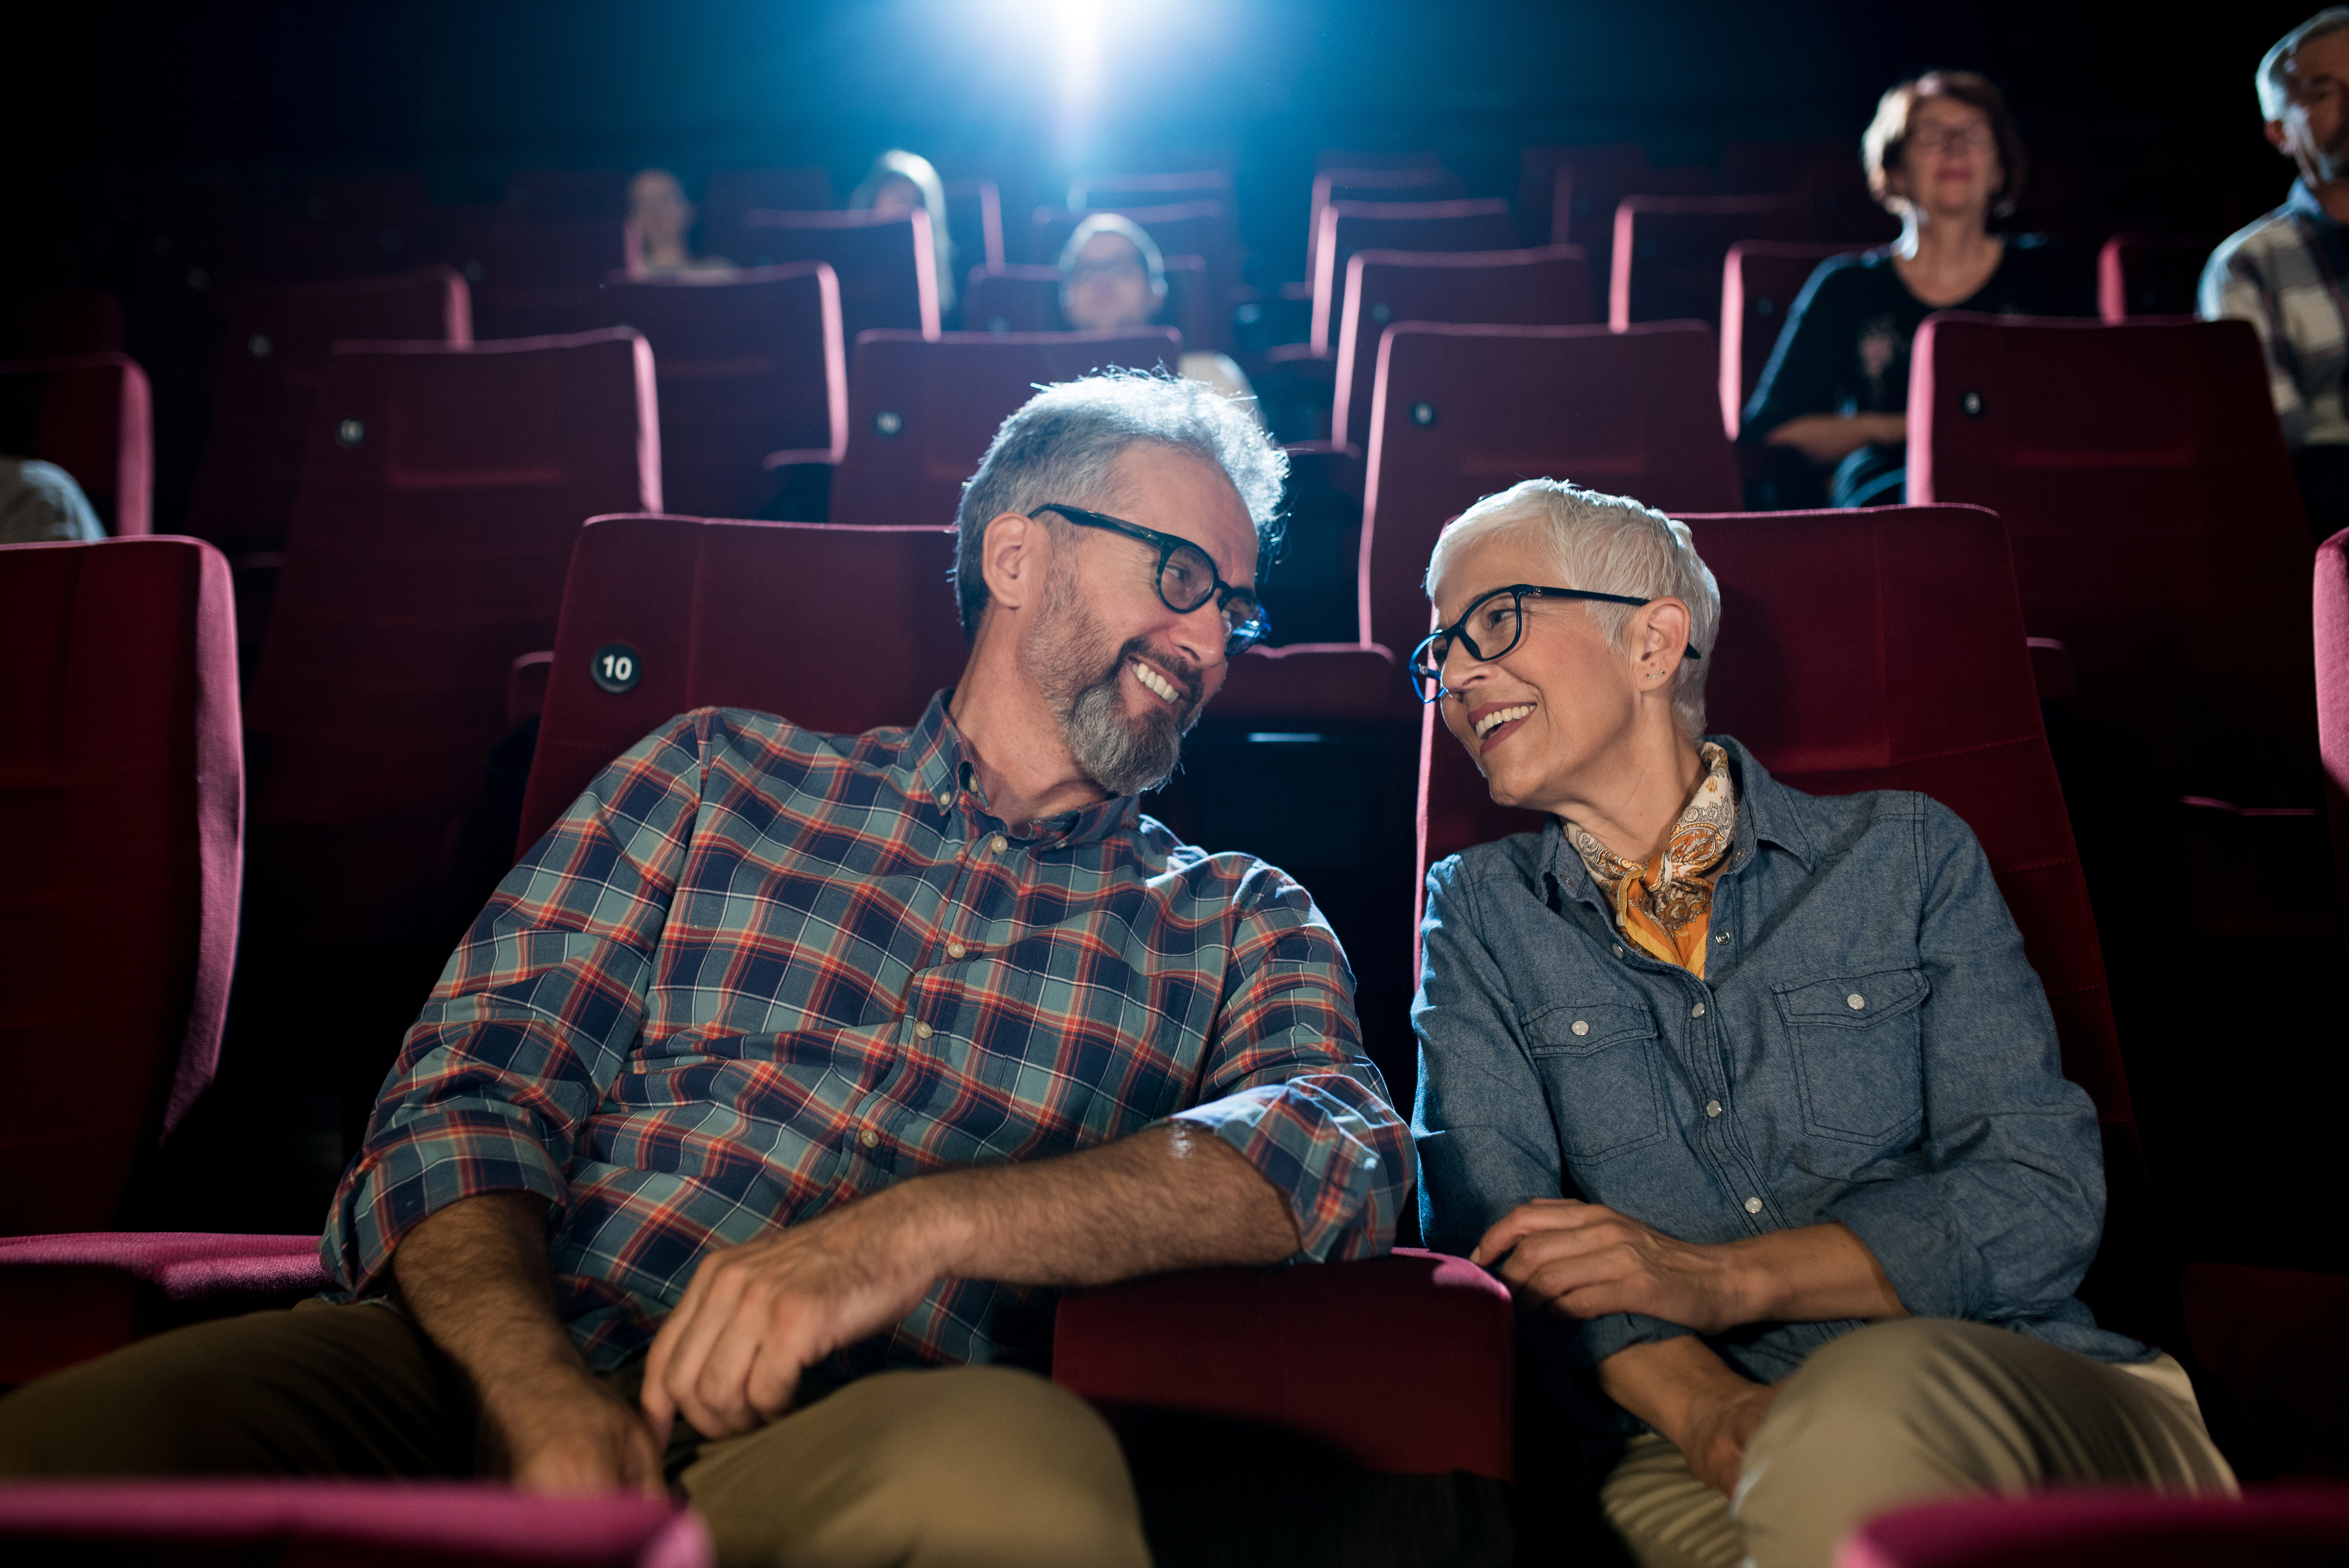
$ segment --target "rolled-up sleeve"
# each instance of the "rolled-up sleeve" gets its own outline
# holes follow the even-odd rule
[[[694,820],[713,710],[678,718],[613,763],[503,881],[455,952],[413,1027],[378,1100],[364,1147],[340,1183],[320,1247],[329,1273],[352,1295],[378,1291],[401,1239],[426,1217],[464,1198],[497,1191],[533,1191],[559,1213],[568,1204],[566,1172],[577,1132],[618,1074],[642,1022],[647,979]]]
[[[1928,800],[1917,831],[1925,886],[1918,941],[1930,996],[1920,1015],[1925,1129],[1914,1147],[1829,1200],[1826,1215],[1847,1225],[1873,1253],[1910,1315],[1992,1322],[2055,1312],[2074,1295],[2094,1255],[2101,1233],[2105,1191],[2095,1111],[2085,1089],[2063,1078],[2057,1034],[2043,985],[2024,955],[2021,936],[1975,836],[1951,811]]]
[[[1198,1102],[1174,1118],[1210,1130],[1236,1150],[1288,1199],[1300,1240],[1299,1258],[1315,1262],[1352,1260],[1388,1253],[1412,1176],[1408,1137],[1377,1067],[1363,1054],[1351,998],[1352,980],[1337,938],[1301,887],[1270,867],[1260,867],[1238,890],[1237,930],[1214,1041]]]

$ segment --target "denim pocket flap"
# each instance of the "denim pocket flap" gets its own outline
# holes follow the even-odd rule
[[[1657,1030],[1651,1012],[1643,1003],[1605,1003],[1601,1004],[1568,1004],[1548,1008],[1527,1021],[1526,1032],[1533,1056],[1588,1054],[1629,1039],[1655,1037]]]
[[[1898,968],[1806,982],[1787,983],[1773,986],[1783,1016],[1789,1025],[1811,1027],[1826,1026],[1867,1026],[1920,1006],[1930,989],[1922,972],[1914,968]]]

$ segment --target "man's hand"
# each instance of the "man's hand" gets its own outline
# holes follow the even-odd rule
[[[1692,1475],[1726,1494],[1733,1492],[1743,1469],[1746,1449],[1776,1397],[1776,1388],[1744,1378],[1695,1336],[1681,1336],[1630,1346],[1599,1363],[1600,1387],[1613,1401],[1647,1422],[1679,1449]]]
[[[1492,1267],[1524,1299],[1581,1319],[1618,1313],[1639,1313],[1712,1334],[1750,1320],[1743,1272],[1729,1248],[1682,1242],[1605,1206],[1562,1199],[1537,1199],[1522,1204],[1490,1227],[1471,1254],[1471,1262]]]
[[[1774,1385],[1748,1383],[1739,1389],[1711,1392],[1692,1401],[1687,1425],[1678,1435],[1667,1434],[1681,1450],[1689,1469],[1700,1480],[1726,1495],[1733,1493],[1741,1474],[1748,1444],[1766,1416],[1778,1390]]]
[[[503,1473],[519,1491],[547,1495],[571,1495],[625,1491],[657,1498],[665,1495],[661,1449],[639,1411],[580,1367],[542,1367],[509,1376],[483,1390],[479,1459],[485,1473]]]
[[[662,1326],[649,1352],[641,1398],[651,1431],[664,1443],[679,1412],[706,1438],[725,1438],[749,1432],[789,1409],[802,1372],[827,1355],[897,1322],[916,1306],[941,1277],[952,1251],[950,1206],[934,1201],[940,1184],[916,1181],[778,1233],[705,1256],[679,1303]]]

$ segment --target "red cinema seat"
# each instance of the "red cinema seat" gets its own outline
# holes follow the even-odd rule
[[[2186,318],[2196,315],[2199,279],[2216,242],[2205,237],[2154,235],[2130,232],[2113,235],[2099,251],[2097,274],[2100,317],[2108,324],[2120,324],[2134,318]]]
[[[720,169],[709,173],[699,208],[700,250],[743,264],[749,261],[744,221],[752,211],[818,211],[833,208],[833,194],[829,169],[821,165]]]
[[[944,182],[949,235],[962,265],[1002,265],[1007,261],[1000,194],[995,181],[981,179],[961,179]]]
[[[933,693],[957,681],[968,654],[947,577],[956,552],[950,526],[864,528],[807,523],[765,523],[638,514],[595,518],[580,532],[570,563],[517,849],[527,851],[609,761],[681,712],[717,704],[775,713],[815,730],[843,732],[917,720]]]
[[[971,269],[963,298],[963,319],[968,331],[997,334],[1068,331],[1060,303],[1061,274],[1056,265],[1018,264]],[[1205,258],[1195,256],[1163,257],[1168,293],[1159,319],[1177,328],[1185,346],[1216,347],[1216,312],[1208,297]]]
[[[838,281],[843,337],[852,348],[862,333],[877,329],[907,330],[935,338],[941,327],[936,262],[928,213],[917,208],[902,213],[881,214],[869,211],[831,211],[755,210],[745,215],[742,248],[750,253],[732,257],[740,264],[762,267],[805,260],[829,263]]]
[[[140,365],[124,355],[111,353],[0,363],[0,452],[49,461],[69,472],[88,496],[111,535],[142,535],[151,531],[153,453],[150,390]]]
[[[1229,204],[1222,201],[1195,201],[1143,207],[1094,208],[1080,211],[1039,207],[1033,215],[1029,241],[1029,260],[1035,264],[1056,264],[1071,234],[1084,218],[1104,211],[1116,211],[1145,230],[1164,256],[1195,255],[1203,258],[1209,302],[1217,313],[1227,311],[1232,291],[1240,282],[1242,254]],[[1206,342],[1210,345],[1222,339],[1222,332]]]
[[[0,1542],[10,1560],[24,1564],[156,1563],[326,1564],[367,1568],[414,1563],[419,1568],[710,1568],[715,1557],[707,1527],[697,1514],[677,1504],[622,1495],[542,1497],[476,1481],[259,1480],[207,1479],[134,1481],[40,1481],[0,1488]]]
[[[1144,328],[1130,333],[950,334],[926,340],[920,334],[874,332],[856,344],[850,381],[851,407],[848,449],[833,481],[831,520],[856,525],[947,526],[953,521],[962,491],[1003,420],[1032,397],[1036,387],[1076,378],[1100,368],[1173,366],[1181,353],[1180,336],[1169,328]]]
[[[2262,1477],[2349,1477],[2349,1346],[2343,1344],[2336,1326],[2349,1318],[2349,1275],[2205,1262],[2188,1265],[2181,1280],[2185,1315],[2206,1405],[2214,1405],[2212,1426],[2233,1438],[2229,1449],[2240,1470]]]
[[[2095,1491],[2049,1492],[2027,1498],[1992,1498],[1933,1502],[1901,1508],[1868,1522],[1838,1546],[1834,1568],[2195,1568],[2221,1563],[2232,1568],[2306,1568],[2349,1560],[2349,1488],[2295,1487],[2253,1490],[2240,1499],[2163,1497],[2140,1491]]]
[[[275,942],[436,941],[450,915],[439,903],[451,835],[482,792],[485,758],[503,732],[508,667],[518,655],[552,645],[572,543],[585,518],[603,511],[658,507],[660,481],[651,349],[633,331],[610,330],[573,336],[473,345],[343,344],[328,358],[270,630],[246,704],[253,770],[254,922]]]
[[[525,168],[513,170],[508,180],[504,203],[509,211],[533,222],[616,222],[627,216],[630,173],[622,170]]]
[[[213,1078],[237,937],[243,817],[243,771],[230,578],[224,559],[197,540],[150,538],[0,547],[0,624],[8,626],[13,670],[0,687],[0,841],[12,846],[10,876],[0,898],[0,943],[12,977],[0,1002],[0,1234],[93,1230],[116,1222],[136,1170]]]
[[[1464,186],[1457,175],[1437,166],[1398,169],[1324,168],[1317,172],[1311,191],[1307,242],[1306,280],[1316,276],[1320,232],[1320,213],[1334,201],[1391,202],[1457,201],[1465,198]]]
[[[1367,447],[1379,344],[1386,325],[1401,322],[1474,323],[1531,325],[1568,325],[1591,323],[1589,278],[1580,248],[1562,245],[1520,250],[1454,253],[1360,250],[1349,260],[1338,334],[1332,438],[1361,450]]]
[[[13,294],[0,298],[0,360],[50,358],[120,352],[124,347],[124,312],[120,299],[111,293],[95,288]]]
[[[2319,804],[2313,665],[2307,603],[2309,560],[2305,516],[2271,407],[2261,396],[2269,374],[2253,328],[2242,322],[2114,325],[1947,314],[1929,317],[1916,335],[1909,403],[1908,494],[1913,501],[1967,501],[1992,507],[2006,521],[2028,633],[2062,643],[2075,671],[2077,712],[2133,745],[2145,775],[2165,793],[2220,807],[2313,813]],[[2275,614],[2245,614],[2253,604],[2274,604]]]
[[[1737,737],[1779,780],[1817,795],[1888,789],[1921,790],[1956,811],[1978,835],[2054,1011],[2066,1075],[2091,1094],[2102,1125],[2110,1195],[2104,1247],[2083,1294],[2108,1326],[2174,1341],[2174,1278],[2162,1276],[2135,1111],[2117,1040],[2101,946],[2065,806],[2042,725],[2005,534],[1997,517],[1974,507],[1942,507],[1682,516],[1723,593],[1722,636],[1708,656],[1708,727]],[[1538,816],[1494,806],[1475,765],[1430,708],[1424,733],[1420,868],[1475,843],[1541,827]]]
[[[335,283],[284,285],[248,291],[233,304],[213,397],[212,420],[190,503],[188,531],[234,552],[283,548],[316,400],[332,344],[347,340],[414,340],[461,345],[471,342],[470,296],[464,280],[452,270],[438,266],[416,273]]]
[[[1630,196],[1618,204],[1610,261],[1608,322],[1617,329],[1641,321],[1695,319],[1718,326],[1723,301],[1723,266],[1731,246],[1741,241],[1791,241],[1810,237],[1809,215],[1800,198],[1790,194],[1719,197]]]
[[[1711,171],[1698,165],[1651,166],[1644,150],[1637,143],[1526,147],[1520,156],[1518,214],[1526,243],[1575,243],[1585,248],[1597,283],[1603,288],[1610,275],[1615,213],[1621,201],[1631,195],[1705,196],[1714,190]],[[1607,301],[1597,299],[1598,315],[1604,315]]]
[[[2325,808],[2331,827],[2336,866],[2336,890],[2342,900],[2344,936],[2349,937],[2349,530],[2328,539],[2316,552],[2313,614],[2320,750],[2325,779]]]
[[[1509,249],[1515,239],[1506,201],[1492,199],[1436,201],[1334,201],[1321,210],[1312,279],[1313,306],[1309,341],[1317,354],[1333,353],[1348,262],[1361,250],[1425,252],[1489,252]]]
[[[1742,413],[1775,349],[1790,310],[1818,265],[1829,257],[1850,253],[1850,245],[1826,242],[1748,241],[1731,245],[1725,256],[1720,304],[1721,341],[1721,397],[1724,427],[1733,440],[1741,427]]]
[[[461,216],[452,222],[442,257],[457,268],[471,286],[475,336],[487,338],[529,335],[540,322],[539,311],[579,299],[593,291],[612,272],[626,268],[629,259],[626,225],[618,218],[548,222],[524,221],[502,209]]]
[[[1671,510],[1726,510],[1740,500],[1736,465],[1720,423],[1716,387],[1717,352],[1711,331],[1693,323],[1648,324],[1619,333],[1598,326],[1530,327],[1413,323],[1386,328],[1372,397],[1361,549],[1361,637],[1403,651],[1425,636],[1430,611],[1421,586],[1430,551],[1444,522],[1481,497],[1530,477],[1552,477]],[[1399,680],[1398,700],[1410,700]]]
[[[0,1386],[16,1386],[121,1347],[141,1337],[185,1324],[253,1311],[288,1308],[329,1288],[317,1236],[159,1232],[97,1232],[0,1237]]]

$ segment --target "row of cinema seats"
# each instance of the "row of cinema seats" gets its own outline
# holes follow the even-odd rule
[[[0,717],[13,830],[38,816],[56,849],[21,884],[5,940],[42,985],[12,988],[0,1180],[12,1240],[0,1241],[0,1381],[16,1382],[177,1322],[283,1302],[322,1283],[312,1238],[108,1233],[104,1205],[212,1075],[239,872],[236,683],[226,562],[201,541],[158,538],[0,549],[0,607],[21,627],[26,668]],[[2113,1212],[2087,1291],[2102,1320],[2187,1354],[2225,1438],[2268,1448],[2272,1470],[2326,1459],[2346,1367],[2325,1336],[2349,1302],[2349,1282],[2208,1264],[2194,1266],[2158,1218],[2084,881],[2044,728],[2006,528],[1982,508],[1930,506],[1834,513],[1689,516],[1723,586],[1726,618],[1711,688],[1715,715],[1781,776],[1813,790],[1920,788],[1954,807],[1977,830],[2056,1007],[2066,1072],[2090,1090],[2104,1126]],[[1259,1274],[1228,1270],[1089,1292],[1062,1303],[1053,1376],[1102,1405],[1126,1434],[1163,1561],[1206,1561],[1227,1547],[1247,1489],[1164,1435],[1268,1429],[1330,1461],[1329,1509],[1291,1494],[1279,1506],[1308,1526],[1305,1561],[1379,1561],[1371,1495],[1443,1498],[1454,1535],[1419,1561],[1498,1538],[1513,1477],[1521,1547],[1556,1513],[1565,1461],[1537,1420],[1516,1420],[1511,1309],[1493,1281],[1463,1262],[1406,1251],[1387,1261]],[[637,512],[591,520],[573,543],[531,774],[524,840],[606,758],[677,707],[728,702],[853,728],[911,715],[957,663],[921,606],[951,548],[945,530],[728,521]],[[249,1530],[398,1534],[367,1489],[247,1489],[188,1510],[171,1488],[79,1498],[47,1488],[0,1492],[0,1532],[52,1539],[109,1533],[179,1539]],[[1412,866],[1526,824],[1492,805],[1459,748],[1423,721]],[[2239,1555],[2344,1542],[2344,1503],[2282,1491],[2245,1505],[2196,1505],[2170,1522]],[[2071,1552],[2142,1522],[2134,1512],[2090,1529],[2060,1503],[1958,1517],[1987,1542],[1974,1555],[1933,1557],[1893,1519],[1872,1563],[1988,1562],[2053,1534]],[[1319,717],[1292,706],[1320,685],[1280,687],[1312,655],[1250,654],[1211,721],[1244,725]],[[94,1056],[122,1065],[104,1097],[117,1121],[100,1139],[78,1118],[67,1145],[53,1110],[73,1089],[52,1064]],[[420,1513],[446,1526],[439,1543],[494,1547],[515,1500],[456,1489]],[[2329,677],[2349,674],[2349,537],[2318,557]],[[875,603],[902,604],[901,657],[875,665],[864,657]],[[2328,690],[2328,748],[2349,741],[2349,687]],[[572,1561],[628,1561],[583,1524]],[[1340,672],[1364,661],[1401,686],[1378,651],[1330,650]],[[640,1542],[661,1520],[616,1516],[600,1527]],[[787,638],[772,634],[780,603],[796,607]],[[1240,1510],[1200,1507],[1219,1483]],[[807,592],[848,581],[870,593]]]

